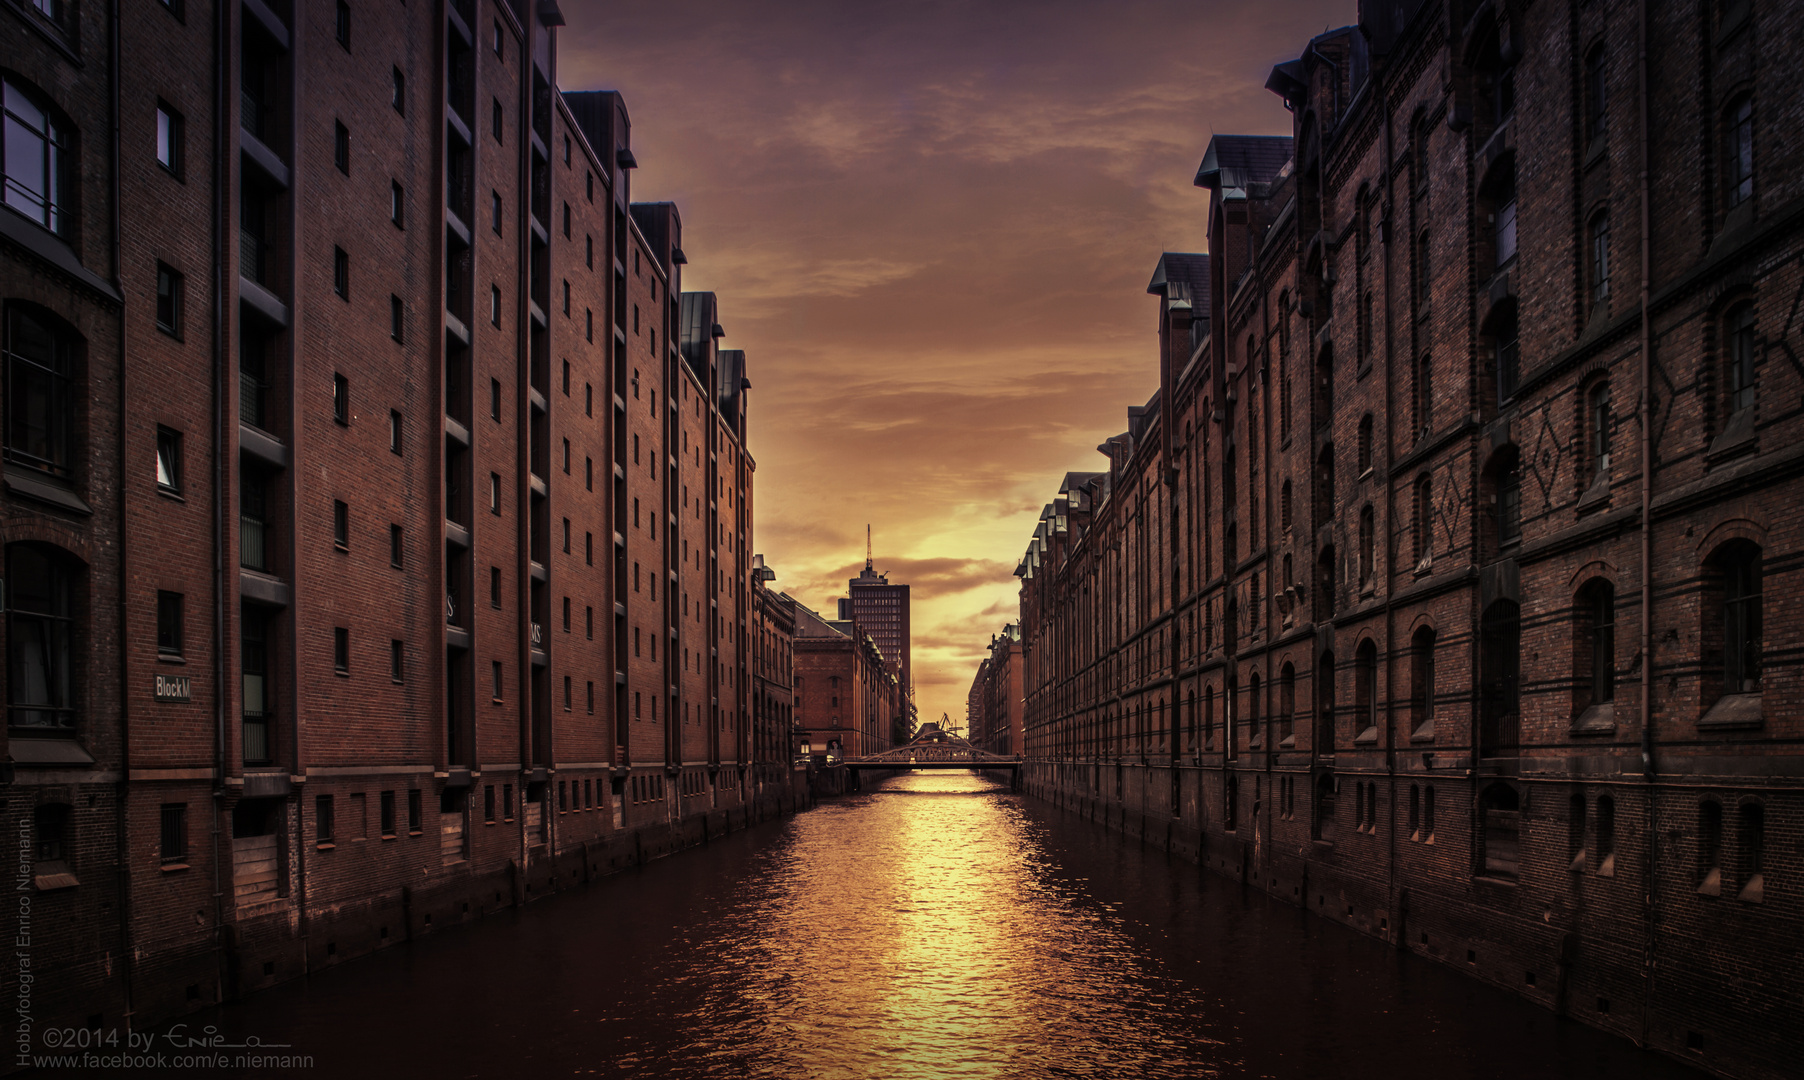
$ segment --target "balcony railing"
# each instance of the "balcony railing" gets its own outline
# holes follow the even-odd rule
[[[245,764],[267,764],[270,760],[269,726],[271,717],[266,713],[247,713],[243,717],[243,755]]]
[[[257,376],[240,370],[240,400],[241,422],[260,428],[266,428],[264,410],[266,385]]]

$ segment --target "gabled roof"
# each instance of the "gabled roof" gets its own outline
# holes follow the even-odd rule
[[[1205,254],[1166,252],[1161,255],[1146,292],[1155,295],[1168,295],[1166,287],[1171,284],[1181,284],[1189,287],[1190,298],[1207,297],[1210,278],[1209,256]]]
[[[1211,139],[1194,181],[1194,186],[1212,188],[1241,188],[1254,183],[1269,183],[1291,158],[1293,139],[1289,136],[1216,135]]]

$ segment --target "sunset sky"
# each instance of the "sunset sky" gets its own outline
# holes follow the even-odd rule
[[[1289,134],[1289,114],[1263,84],[1272,63],[1294,58],[1316,32],[1355,21],[1355,0],[1246,3],[817,3],[564,0],[558,75],[563,88],[621,90],[633,121],[634,200],[675,200],[684,218],[685,288],[718,293],[726,347],[746,349],[752,384],[750,449],[757,462],[755,543],[785,591],[826,615],[862,564],[865,523],[873,528],[877,569],[913,586],[913,658],[920,719],[964,721],[966,692],[991,635],[1016,617],[1018,590],[1012,571],[1065,471],[1101,468],[1095,445],[1126,427],[1126,409],[1156,388],[1156,301],[1143,291],[1161,251],[1203,251],[1208,197],[1190,183],[1212,133]]]

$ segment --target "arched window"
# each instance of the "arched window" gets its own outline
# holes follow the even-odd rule
[[[1414,396],[1413,403],[1415,414],[1415,431],[1418,439],[1426,437],[1432,429],[1433,411],[1433,370],[1431,357],[1425,353],[1418,358],[1415,367]]]
[[[66,481],[71,475],[77,395],[73,386],[79,339],[51,317],[25,304],[7,304],[4,314],[5,461],[41,471]]]
[[[1412,534],[1414,555],[1417,562],[1417,572],[1425,570],[1431,562],[1433,548],[1432,491],[1430,476],[1424,475],[1418,478],[1414,486]]]
[[[1587,144],[1592,144],[1603,137],[1607,131],[1608,111],[1606,54],[1604,45],[1600,42],[1587,52],[1584,63],[1584,131]]]
[[[1697,891],[1700,895],[1720,896],[1722,884],[1722,858],[1723,812],[1721,803],[1713,799],[1706,799],[1699,804],[1699,839],[1697,872],[1698,886]]]
[[[1375,568],[1375,513],[1371,505],[1366,505],[1360,513],[1358,542],[1359,546],[1359,579],[1362,587],[1371,582]]]
[[[1431,235],[1428,230],[1424,230],[1417,236],[1416,249],[1416,295],[1419,306],[1425,306],[1430,302],[1432,287],[1432,273],[1430,263],[1430,243]]]
[[[1359,355],[1362,365],[1371,358],[1373,342],[1373,322],[1374,300],[1373,293],[1368,290],[1361,298],[1359,334]]]
[[[1333,351],[1331,346],[1325,346],[1318,355],[1316,366],[1316,382],[1317,398],[1314,419],[1314,423],[1318,428],[1326,426],[1331,422],[1334,409],[1334,384]]]
[[[1734,541],[1720,549],[1713,559],[1711,568],[1720,582],[1720,601],[1717,607],[1717,636],[1721,649],[1721,693],[1726,694],[1747,694],[1758,692],[1761,662],[1762,584],[1762,555],[1759,547],[1748,541]]]
[[[1336,697],[1334,655],[1331,651],[1325,651],[1321,655],[1315,671],[1315,680],[1317,701],[1316,714],[1315,748],[1318,755],[1334,753],[1335,744],[1335,719]]]
[[[1280,746],[1285,747],[1294,747],[1295,691],[1296,678],[1294,666],[1287,662],[1282,665],[1280,676]]]
[[[1731,104],[1725,114],[1724,129],[1724,173],[1725,205],[1731,209],[1752,198],[1754,182],[1754,147],[1751,96],[1743,96]]]
[[[1482,871],[1486,876],[1515,878],[1518,874],[1520,817],[1518,793],[1506,783],[1493,783],[1484,790],[1480,798],[1482,834]]]
[[[1412,738],[1431,738],[1433,734],[1433,707],[1435,688],[1435,631],[1429,627],[1421,627],[1413,634],[1411,642],[1411,670],[1410,721]]]
[[[1373,417],[1371,413],[1366,413],[1361,418],[1358,429],[1357,442],[1357,469],[1361,476],[1373,469]]]
[[[47,545],[20,541],[5,548],[8,592],[6,613],[8,662],[7,697],[9,727],[45,731],[73,731],[76,725],[79,679],[74,669],[77,659],[75,607],[80,565],[66,553]]]
[[[3,168],[6,205],[60,236],[68,234],[70,221],[66,203],[69,190],[71,131],[57,120],[48,105],[35,90],[15,76],[8,76],[0,84],[0,94],[4,100],[4,138],[0,140],[0,164]]]
[[[1520,646],[1520,618],[1518,604],[1509,600],[1497,600],[1487,609],[1481,618],[1481,704],[1481,756],[1513,756],[1518,746]]]
[[[1587,461],[1592,483],[1608,482],[1611,464],[1611,443],[1613,427],[1613,410],[1611,390],[1608,381],[1599,381],[1590,388],[1586,396],[1586,409]]]
[[[1741,303],[1730,309],[1723,321],[1725,372],[1724,386],[1726,411],[1730,418],[1752,407],[1755,400],[1755,362],[1756,358],[1754,306],[1750,303]]]
[[[1186,740],[1187,748],[1193,753],[1199,748],[1199,713],[1195,694],[1193,690],[1186,695],[1186,714],[1188,730]]]
[[[1356,744],[1376,742],[1378,735],[1378,703],[1376,686],[1378,670],[1376,645],[1372,639],[1368,638],[1360,642],[1356,650],[1355,665],[1355,712],[1354,726],[1358,731],[1355,740]]]
[[[1214,689],[1212,685],[1205,685],[1203,696],[1203,727],[1204,749],[1214,749],[1215,717]]]
[[[1609,243],[1610,225],[1608,211],[1604,210],[1593,215],[1588,226],[1588,267],[1587,280],[1591,309],[1596,310],[1606,305],[1610,295],[1610,272]]]
[[[1333,618],[1336,608],[1337,597],[1336,592],[1335,551],[1331,544],[1323,548],[1317,559],[1314,604],[1315,620],[1324,621]]]
[[[1490,467],[1493,537],[1497,553],[1502,553],[1521,539],[1521,489],[1520,454],[1513,446],[1501,449]]]
[[[1282,483],[1280,493],[1280,526],[1283,532],[1288,534],[1292,527],[1292,483],[1287,479]]]
[[[1594,579],[1582,588],[1577,598],[1574,626],[1576,713],[1582,715],[1587,710],[1613,702],[1615,683],[1615,594],[1613,585],[1605,579]]]
[[[1606,794],[1597,798],[1595,829],[1597,873],[1602,876],[1614,875],[1615,864],[1614,835],[1615,818],[1613,797]]]

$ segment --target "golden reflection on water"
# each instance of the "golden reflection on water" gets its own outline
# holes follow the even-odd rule
[[[1049,878],[1041,840],[1006,788],[966,773],[926,772],[895,776],[867,795],[850,798],[798,818],[781,889],[766,899],[766,946],[795,945],[782,997],[765,999],[772,1011],[761,1027],[791,1036],[765,1048],[773,1074],[822,1078],[998,1078],[1028,1075],[1158,1075],[1169,1015],[1141,1025],[1146,1009],[1172,1004],[1125,934],[1090,904]],[[1193,1039],[1182,1074],[1193,1077],[1214,1071],[1197,1060]]]

